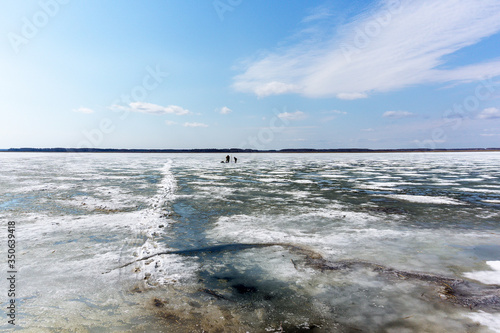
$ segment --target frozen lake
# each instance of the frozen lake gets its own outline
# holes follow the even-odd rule
[[[7,253],[7,222],[16,223],[16,329],[21,331],[52,332],[63,330],[99,332],[117,331],[194,332],[374,332],[415,332],[426,331],[473,332],[500,332],[500,153],[237,154],[238,163],[219,163],[225,158],[216,154],[140,154],[0,153],[0,207],[2,252]],[[2,330],[13,329],[5,317],[0,326]],[[8,287],[3,277],[2,294],[6,295]],[[5,296],[1,299],[4,309],[9,303]]]

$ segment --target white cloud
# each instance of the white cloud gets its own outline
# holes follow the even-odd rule
[[[352,100],[366,98],[369,96],[365,93],[355,92],[351,92],[353,93],[337,93],[336,97],[340,99],[348,100]]]
[[[191,122],[187,122],[182,126],[187,127],[208,127],[208,125],[203,123]]]
[[[338,110],[331,110],[329,111],[325,111],[322,113],[327,114],[347,114],[347,112]]]
[[[272,81],[256,87],[255,91],[256,95],[260,97],[264,97],[269,95],[273,95],[289,93],[297,92],[299,90],[297,86],[292,84],[288,84],[281,82],[276,81]]]
[[[89,108],[81,107],[77,109],[74,109],[73,112],[88,114],[94,113],[94,110],[93,110]]]
[[[170,120],[166,120],[165,123],[166,125],[170,126],[178,123],[175,122]]]
[[[220,115],[221,114],[228,114],[232,112],[233,111],[229,108],[225,106],[223,107],[219,110]]]
[[[487,108],[480,112],[477,117],[479,119],[499,119],[500,117],[500,109],[493,107],[489,108]]]
[[[323,20],[330,25],[330,29],[308,29],[314,31],[328,31],[329,36],[304,34],[301,40],[280,48],[248,64],[243,72],[235,77],[233,86],[235,90],[253,93],[260,97],[288,93],[295,93],[310,97],[324,97],[335,96],[342,99],[366,98],[370,93],[391,91],[417,84],[471,81],[490,76],[500,76],[500,58],[459,67],[450,66],[446,62],[446,57],[461,49],[474,44],[500,31],[500,1],[496,0],[411,0],[389,1],[381,0],[378,4],[340,26],[335,26],[336,22],[330,18],[326,9],[322,8],[305,18],[303,22]]]
[[[397,118],[395,119],[410,117],[414,115],[413,113],[406,111],[386,111],[385,113],[384,111],[383,117],[390,118]]]
[[[306,116],[307,115],[303,112],[301,111],[297,111],[292,113],[286,112],[285,112],[278,114],[278,116],[280,119],[293,120],[300,120],[305,118]]]
[[[128,107],[123,107],[115,105],[111,108],[123,109],[134,112],[139,112],[149,114],[163,115],[164,114],[186,115],[191,113],[190,111],[179,106],[173,105],[166,106],[162,106],[150,103],[142,102],[134,102],[130,103]]]

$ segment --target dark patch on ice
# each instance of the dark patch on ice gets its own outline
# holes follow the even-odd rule
[[[400,215],[407,214],[407,212],[405,209],[398,207],[382,207],[378,206],[380,207],[368,207],[367,210],[374,212],[379,212],[389,214],[396,214]]]
[[[279,327],[273,330],[273,332],[282,332],[293,333],[308,332],[310,333],[321,332],[321,326],[314,324],[304,324],[299,326],[295,326],[291,324],[285,323],[281,323]],[[355,328],[351,328],[347,331],[341,331],[344,332],[362,332],[361,330],[353,329]]]
[[[252,286],[245,285],[240,283],[241,284],[238,284],[232,285],[232,289],[233,287],[238,293],[242,294],[255,293],[257,292],[257,288]]]
[[[205,288],[200,288],[199,291],[207,294],[216,298],[216,299],[232,301],[229,299],[225,296],[213,290]]]
[[[216,277],[214,278],[218,280],[218,281],[222,283],[226,283],[231,281],[235,278],[230,276],[225,276],[223,277]]]
[[[358,268],[370,269],[375,272],[385,275],[390,278],[407,279],[419,280],[437,285],[440,296],[453,303],[469,307],[470,309],[477,308],[500,310],[500,285],[494,285],[486,286],[461,279],[453,278],[435,274],[400,270],[375,263],[357,260],[350,260],[330,261],[323,258],[322,255],[304,246],[286,243],[258,243],[254,244],[236,243],[185,250],[164,251],[141,258],[116,268],[123,268],[140,261],[146,260],[159,255],[173,255],[194,256],[209,253],[240,251],[251,249],[278,246],[283,248],[291,252],[305,257],[305,265],[314,269],[322,271],[329,271],[352,270]],[[231,286],[241,293],[246,293],[257,292],[256,288],[254,292],[250,286],[237,284]],[[226,297],[215,292],[209,289],[201,289],[199,290],[220,299],[227,299]]]
[[[195,301],[189,301],[188,303],[191,307],[196,308],[202,308],[203,305]]]
[[[164,302],[158,299],[159,298],[154,298],[153,301],[154,306],[160,308],[164,307],[165,306]]]

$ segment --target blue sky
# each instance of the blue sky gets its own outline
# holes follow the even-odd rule
[[[0,5],[0,148],[24,147],[169,148],[245,148],[260,149],[305,148],[437,148],[500,147],[500,0],[448,0],[332,1],[208,0],[137,1],[57,0],[23,1],[7,0]]]

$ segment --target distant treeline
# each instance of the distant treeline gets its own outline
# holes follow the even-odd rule
[[[0,150],[4,152],[50,152],[63,153],[67,152],[72,153],[131,153],[346,153],[391,152],[449,152],[472,151],[500,151],[500,148],[469,148],[447,149],[428,149],[424,148],[410,149],[373,149],[355,148],[333,149],[303,149],[299,148],[295,149],[267,150],[243,149],[238,148],[224,149],[217,149],[213,148],[203,149],[134,149],[78,148],[12,148],[5,150]]]

